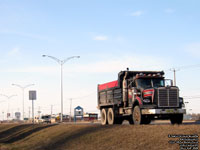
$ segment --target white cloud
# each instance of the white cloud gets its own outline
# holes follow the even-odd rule
[[[170,8],[168,8],[164,10],[164,12],[170,14],[175,12],[175,10]]]
[[[138,17],[144,14],[144,12],[142,11],[135,11],[137,12],[132,12],[131,15],[132,16]]]
[[[19,54],[20,52],[20,48],[16,47],[14,48],[8,52],[9,57],[10,56],[13,56]]]
[[[108,37],[106,36],[96,36],[95,35],[94,40],[98,40],[103,41],[108,40]]]
[[[189,53],[191,55],[195,56],[196,57],[200,57],[200,43],[192,43],[185,46],[185,51]]]

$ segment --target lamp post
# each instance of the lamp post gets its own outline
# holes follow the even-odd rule
[[[11,85],[19,87],[22,91],[22,118],[23,116],[22,120],[24,120],[24,90],[29,87],[34,85],[35,84],[30,84],[23,86],[22,86],[18,84],[13,84]]]
[[[9,108],[9,99],[10,99],[15,96],[16,96],[18,95],[13,95],[9,96],[4,94],[0,94],[0,96],[2,96],[6,97],[8,101],[8,105],[7,116],[7,120],[8,122],[8,118]]]
[[[63,60],[61,60],[55,57],[47,55],[41,55],[44,57],[48,57],[56,61],[56,63],[57,61],[60,66],[61,70],[61,113],[60,122],[64,121],[63,120],[63,66],[65,63],[66,62],[71,59],[76,58],[80,58],[80,56],[75,56],[69,57]]]
[[[2,111],[2,121],[4,121],[4,111]],[[6,102],[4,100],[2,101],[0,101],[0,104],[2,102]]]
[[[70,98],[70,123],[72,119],[71,111],[72,105],[72,98]]]

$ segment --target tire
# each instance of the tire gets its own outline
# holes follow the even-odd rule
[[[109,126],[110,125],[112,125],[116,122],[115,119],[116,121],[115,116],[113,109],[111,108],[109,108],[107,114],[107,118]]]
[[[105,109],[103,108],[101,111],[101,123],[102,125],[106,125],[107,123],[107,114]]]
[[[151,119],[148,117],[142,117],[142,122],[140,123],[145,124],[150,124],[151,123]]]
[[[177,124],[182,124],[183,118],[183,114],[174,114],[176,115],[172,115],[170,118],[171,124],[174,124],[172,125]]]
[[[133,110],[132,115],[133,121],[135,125],[140,125],[142,121],[141,110],[140,112],[140,108],[138,105],[134,107]]]

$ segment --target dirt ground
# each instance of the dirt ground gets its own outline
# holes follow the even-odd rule
[[[196,124],[172,125],[167,124],[143,125],[139,126],[131,125],[123,124],[125,125],[102,126],[97,124],[77,124],[79,125],[69,124],[37,125],[25,124],[0,124],[0,150],[95,150],[132,150],[136,149],[147,150],[159,150],[163,149],[168,150],[176,150],[181,148],[179,144],[183,143],[185,140],[185,143],[192,140],[194,145],[194,141],[200,142],[199,138],[196,136],[200,136],[200,125]],[[196,144],[199,146],[199,143]]]

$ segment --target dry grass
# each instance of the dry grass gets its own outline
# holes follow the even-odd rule
[[[140,126],[122,125],[109,126],[93,125],[73,125],[61,124],[59,125],[50,126],[48,125],[34,125],[34,129],[32,125],[9,125],[9,127],[4,125],[0,125],[0,150],[95,150],[106,150],[104,149],[113,150],[122,150],[145,149],[168,149],[172,150],[179,149],[179,146],[176,144],[169,144],[168,141],[173,139],[168,138],[168,134],[196,134],[200,135],[200,125],[180,125],[182,126],[174,125],[176,126],[168,125],[144,125]]]

